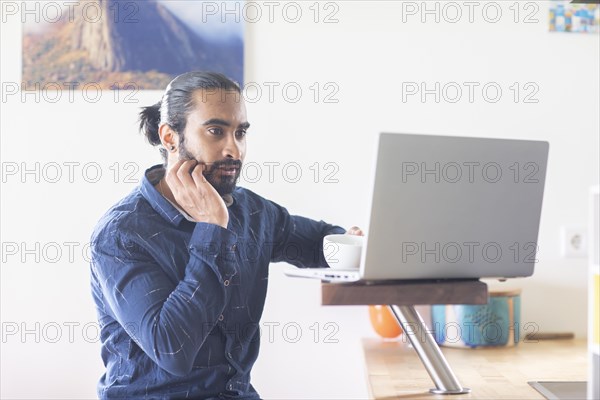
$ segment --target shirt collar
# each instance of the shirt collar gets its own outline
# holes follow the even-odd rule
[[[154,209],[156,211],[164,218],[174,225],[178,226],[182,220],[188,219],[177,208],[160,193],[156,189],[154,186],[164,177],[165,172],[165,168],[163,164],[158,164],[149,168],[145,171],[143,179],[140,186],[141,193]],[[224,202],[228,208],[234,203],[234,198],[233,194],[222,195]]]

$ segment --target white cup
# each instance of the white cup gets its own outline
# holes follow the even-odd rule
[[[364,241],[364,236],[351,235],[347,234],[332,234],[324,237],[323,246],[323,250],[326,262],[331,268],[338,269],[343,269],[347,270],[352,269],[358,269],[360,265],[361,253]]]

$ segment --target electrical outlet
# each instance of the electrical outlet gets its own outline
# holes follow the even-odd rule
[[[561,255],[565,258],[587,258],[587,240],[588,232],[586,226],[563,226],[561,229]]]

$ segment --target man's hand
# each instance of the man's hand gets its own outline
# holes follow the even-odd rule
[[[364,236],[364,234],[362,230],[359,227],[353,226],[346,232],[346,234],[353,235]]]
[[[216,224],[226,228],[228,223],[229,217],[228,211],[223,199],[216,190],[206,179],[203,174],[207,164],[197,162],[196,160],[178,160],[167,173],[165,178],[168,185],[171,190],[176,201],[196,222],[204,222]],[[189,172],[193,169],[192,173]]]

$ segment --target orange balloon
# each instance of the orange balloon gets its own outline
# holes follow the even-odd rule
[[[377,333],[384,338],[397,338],[402,332],[402,330],[394,316],[387,305],[369,305],[369,313],[371,324]]]

